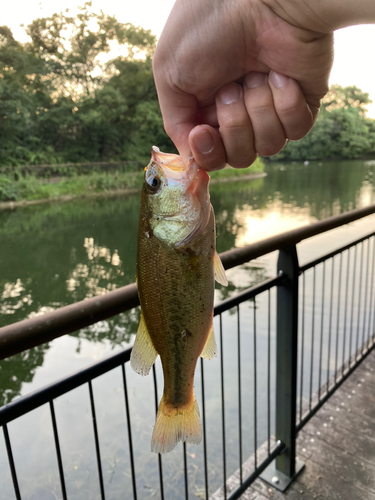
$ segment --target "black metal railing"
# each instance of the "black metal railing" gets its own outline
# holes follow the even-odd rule
[[[151,386],[140,377],[133,377],[129,369],[130,349],[119,352],[89,367],[0,408],[0,418],[14,499],[32,496],[19,471],[13,445],[12,424],[39,409],[44,411],[44,421],[50,421],[53,444],[46,454],[55,457],[54,488],[60,498],[110,498],[119,487],[123,498],[148,498],[151,494],[158,498],[208,498],[221,487],[214,497],[235,500],[261,474],[271,468],[273,480],[279,473],[282,490],[285,478],[292,478],[301,467],[296,458],[295,441],[299,431],[374,347],[375,297],[375,232],[299,267],[296,244],[305,239],[374,213],[372,206],[335,217],[221,255],[225,267],[229,269],[272,251],[280,250],[276,276],[227,299],[214,307],[214,327],[218,338],[219,358],[213,362],[199,361],[196,376],[196,390],[202,414],[203,442],[202,447],[181,446],[167,456],[157,455],[157,461],[150,465],[150,454],[143,446],[149,441],[150,433],[142,434],[142,411],[137,394],[153,395],[154,403],[149,421],[153,420],[159,400],[160,364],[153,367]],[[127,310],[139,305],[134,284],[106,295],[68,306],[43,316],[23,321],[0,329],[0,359]],[[90,464],[92,493],[74,491],[74,471],[68,465],[69,455],[64,448],[64,424],[59,415],[62,398],[86,387],[91,424],[85,439],[92,437],[96,465]],[[121,474],[122,486],[115,485],[106,461],[115,448],[103,436],[105,425],[98,408],[107,392],[96,388],[104,376],[118,376],[117,380],[116,391],[121,387],[121,404],[125,415],[116,429],[126,428],[126,447],[122,451]],[[78,423],[82,418],[78,406],[73,415]],[[151,406],[146,404],[147,419]],[[31,441],[39,437],[31,432]]]

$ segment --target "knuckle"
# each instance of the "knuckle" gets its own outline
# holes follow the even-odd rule
[[[240,117],[235,113],[231,113],[224,116],[218,115],[220,130],[230,131],[235,133],[239,132],[244,129],[247,125],[247,120],[244,119],[244,117]]]
[[[299,127],[295,129],[288,132],[288,139],[296,141],[302,139],[308,133],[311,128],[312,127],[307,128],[303,128]]]
[[[276,104],[276,110],[279,116],[283,117],[284,119],[293,118],[301,114],[301,107],[300,103],[292,102],[281,102]]]
[[[254,152],[250,152],[242,156],[238,157],[228,157],[227,162],[228,160],[228,163],[231,167],[241,169],[249,167],[256,159],[258,155]]]
[[[281,151],[284,147],[286,142],[285,141],[282,145],[280,144],[269,144],[261,145],[258,149],[258,153],[259,155],[267,157],[275,155]]]
[[[250,116],[253,118],[271,114],[271,113],[274,114],[274,107],[272,103],[268,102],[257,102],[250,104],[248,107]]]

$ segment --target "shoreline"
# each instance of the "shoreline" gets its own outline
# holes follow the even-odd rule
[[[109,191],[87,193],[83,193],[79,195],[67,195],[51,198],[32,200],[28,200],[10,201],[0,202],[0,210],[14,209],[31,205],[43,204],[53,202],[67,202],[78,199],[86,198],[111,197],[120,196],[126,194],[135,194],[140,192],[142,188],[127,188],[129,189],[124,189]],[[264,172],[255,173],[246,175],[231,176],[210,180],[211,185],[242,181],[247,181],[260,178],[267,176],[268,175]]]

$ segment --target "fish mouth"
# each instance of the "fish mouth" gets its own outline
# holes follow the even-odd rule
[[[158,147],[153,146],[151,151],[151,155],[152,161],[161,166],[165,166],[166,167],[173,171],[184,171],[186,168],[183,160],[181,156],[175,154],[167,153],[162,153]]]

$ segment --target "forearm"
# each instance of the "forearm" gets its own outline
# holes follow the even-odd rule
[[[341,28],[359,24],[368,24],[375,23],[375,0],[271,0],[261,0],[279,16],[288,22],[298,27],[306,28],[319,33],[328,33]]]

